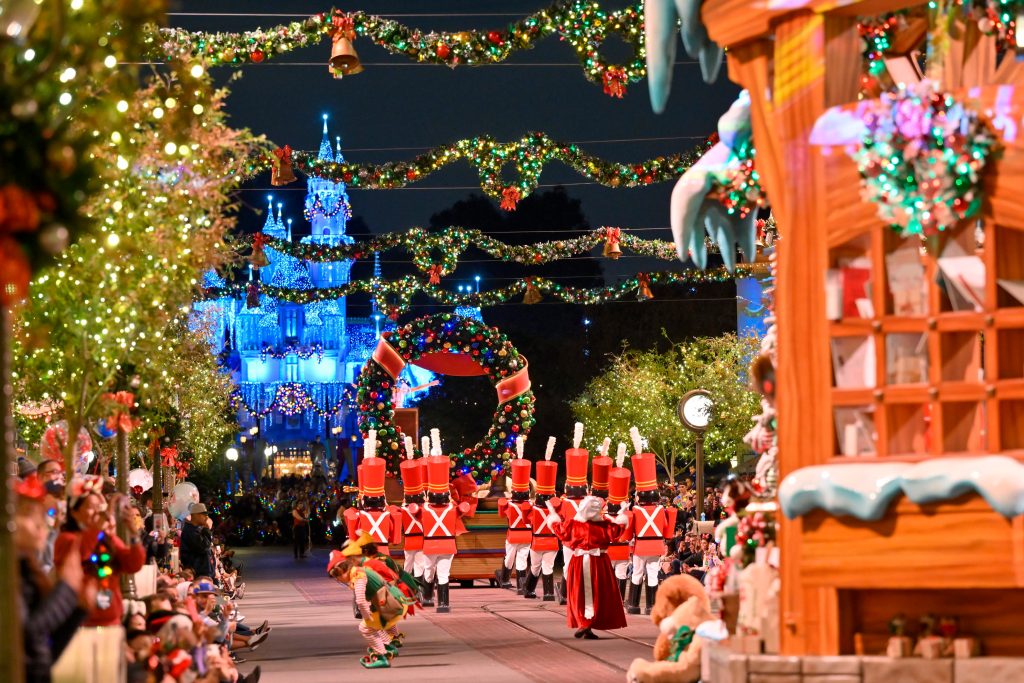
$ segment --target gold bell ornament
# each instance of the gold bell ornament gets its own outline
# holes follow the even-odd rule
[[[620,247],[621,233],[621,228],[606,228],[605,243],[603,249],[603,256],[616,260],[621,256],[622,252]]]
[[[276,158],[276,162],[272,169],[271,185],[275,186],[281,186],[289,184],[297,180],[294,174],[292,164],[292,150],[288,144],[281,148],[276,149],[272,152]]]
[[[638,278],[638,282],[637,301],[644,301],[654,299],[653,294],[650,288],[650,279],[648,274],[640,274]]]
[[[332,50],[329,62],[329,69],[336,78],[341,78],[347,75],[353,75],[363,72],[363,67],[353,44],[355,36],[353,19],[342,13],[337,13],[332,18],[333,28],[331,32],[332,42]]]
[[[526,286],[527,288],[522,303],[531,305],[534,304],[539,303],[543,298],[537,286],[533,282],[533,277],[528,277],[526,281]]]

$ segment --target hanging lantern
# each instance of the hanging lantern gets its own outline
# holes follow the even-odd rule
[[[269,261],[265,253],[264,249],[267,239],[266,235],[261,232],[254,235],[252,245],[252,253],[250,257],[250,261],[253,266],[257,268],[265,267],[269,265]]]
[[[271,185],[275,186],[284,186],[297,180],[292,167],[292,151],[289,145],[285,145],[283,148],[274,149],[273,153],[277,160],[272,169]]]
[[[606,238],[603,250],[603,255],[608,258],[616,260],[621,256],[622,252],[620,247],[621,233],[621,228],[606,228]]]
[[[650,277],[646,274],[640,274],[638,277],[638,282],[637,301],[645,301],[653,299],[653,294],[650,288]]]
[[[526,280],[526,286],[527,288],[522,302],[529,305],[539,303],[543,298],[537,286],[533,282],[533,278],[529,276]]]
[[[332,51],[329,63],[329,69],[336,78],[361,73],[363,69],[361,62],[354,48],[353,41],[355,37],[354,26],[352,18],[342,13],[336,13],[332,18],[333,28],[331,32],[332,42]]]

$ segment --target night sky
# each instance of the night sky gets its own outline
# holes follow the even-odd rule
[[[242,67],[243,79],[233,82],[228,108],[232,123],[263,134],[279,145],[287,143],[298,149],[315,149],[320,139],[321,114],[328,113],[331,136],[340,135],[347,160],[374,162],[408,159],[430,147],[486,133],[501,141],[513,140],[532,130],[545,131],[555,139],[581,143],[583,149],[612,160],[635,161],[688,149],[715,129],[716,121],[736,95],[736,88],[722,76],[715,85],[703,84],[698,67],[680,50],[671,99],[664,115],[651,112],[646,83],[629,84],[625,99],[613,99],[584,78],[571,47],[551,37],[532,50],[515,53],[505,65],[456,68],[414,64],[403,56],[393,56],[364,38],[355,42],[366,71],[337,82],[327,72],[330,41],[259,64]],[[426,224],[430,216],[477,189],[476,173],[461,161],[404,190],[351,190],[353,209],[378,234]],[[668,240],[668,203],[673,183],[635,189],[612,189],[588,183],[570,169],[555,163],[544,169],[541,185],[565,184],[570,195],[581,200],[584,213],[592,226],[611,225],[635,228],[663,228],[655,235]],[[451,30],[499,28],[519,17],[547,6],[546,0],[476,0],[470,3],[447,0],[382,0],[342,8],[372,11],[424,29]],[[274,25],[329,9],[329,2],[246,0],[182,0],[171,5],[172,13],[217,13],[284,14],[288,16],[171,16],[172,25],[208,30],[242,30]],[[286,202],[286,212],[300,225],[304,182],[284,188],[269,188],[269,176],[261,176],[242,192],[245,204],[262,209],[268,189]],[[620,62],[630,49],[613,39],[606,46],[607,53]],[[586,142],[635,138],[670,138],[640,142]],[[258,218],[249,211],[242,221],[249,229]],[[610,10],[627,4],[614,0],[601,4]],[[220,68],[213,72],[220,79],[234,69]],[[421,16],[429,14],[460,14],[464,16]]]

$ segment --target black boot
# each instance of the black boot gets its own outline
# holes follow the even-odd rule
[[[627,579],[618,579],[618,585],[620,593],[623,603],[627,602],[626,601],[626,595]]]
[[[424,607],[430,607],[434,606],[434,586],[433,582],[427,582],[425,579],[421,578],[419,580],[421,596],[421,605]]]
[[[644,612],[645,616],[651,613],[653,607],[658,586],[647,585],[646,590],[646,606]]]
[[[636,584],[630,583],[629,589],[628,602],[626,609],[627,613],[636,615],[640,614],[639,599],[640,601],[640,593],[643,588],[643,584]]]
[[[542,576],[543,588],[543,601],[555,601],[554,578],[554,574],[545,574]]]
[[[540,577],[541,576],[526,572],[523,596],[528,599],[537,599],[536,588]]]
[[[511,569],[507,567],[503,566],[500,569],[495,571],[495,577],[499,588],[511,589],[511,584],[510,579],[511,573]]]
[[[566,580],[563,576],[559,585],[558,594],[558,604],[563,606],[567,604],[567,584]]]
[[[438,584],[437,589],[437,606],[436,613],[450,613],[449,602],[449,584]]]
[[[528,570],[525,570],[521,572],[517,570],[516,581],[516,589],[517,595],[523,596],[525,592],[525,587],[527,578]]]

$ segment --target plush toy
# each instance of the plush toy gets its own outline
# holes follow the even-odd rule
[[[688,575],[676,575],[668,578],[659,585],[651,615],[652,621],[659,627],[659,634],[653,649],[654,662],[638,658],[633,661],[627,673],[627,682],[632,683],[693,683],[699,680],[701,673],[701,649],[704,638],[697,634],[698,627],[713,621],[708,597],[702,584],[696,579]]]

